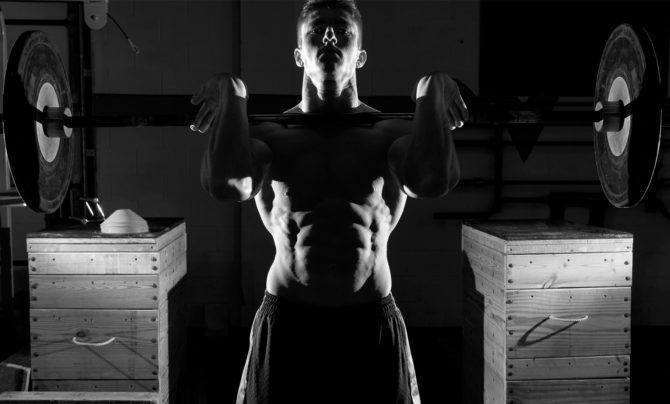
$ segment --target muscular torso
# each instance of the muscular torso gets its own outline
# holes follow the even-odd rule
[[[252,136],[265,142],[272,152],[272,165],[255,200],[263,223],[272,236],[276,247],[276,256],[269,271],[266,285],[268,292],[294,300],[325,306],[340,306],[373,301],[389,294],[391,287],[391,279],[387,257],[387,242],[403,210],[406,198],[389,170],[387,154],[390,146],[398,137],[409,133],[409,121],[383,121],[371,127],[286,127],[269,124],[252,127]]]

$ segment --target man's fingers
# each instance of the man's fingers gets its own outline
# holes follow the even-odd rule
[[[450,100],[451,104],[452,111],[457,122],[458,121],[466,122],[469,116],[467,107],[462,97],[457,90],[453,95],[452,100]]]
[[[447,112],[447,125],[449,128],[452,131],[456,129],[458,120],[456,118],[453,113],[451,109],[450,108]]]
[[[458,105],[453,108],[453,114],[455,119],[455,123],[457,127],[461,128],[467,119],[467,111],[463,111],[460,107],[459,105]]]
[[[208,108],[207,104],[203,104],[200,108],[193,122],[189,127],[192,131],[196,131],[200,130],[204,118],[208,110]]]
[[[198,130],[199,132],[204,133],[209,129],[211,125],[215,115],[214,115],[213,111],[209,110],[207,114],[203,117],[202,122],[199,127]]]
[[[451,130],[453,130],[457,128],[461,128],[464,125],[465,121],[457,108],[454,108],[449,110],[447,115],[449,120],[448,125],[449,126]]]
[[[197,105],[199,104],[203,101],[204,97],[205,90],[205,86],[201,86],[197,93],[193,95],[190,101],[193,105]]]
[[[463,115],[463,120],[464,122],[468,120],[469,116],[469,112],[466,104],[463,99],[461,95],[459,94],[458,98],[459,100],[459,107],[461,111],[462,117]]]

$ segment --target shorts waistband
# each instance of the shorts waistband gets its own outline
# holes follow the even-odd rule
[[[387,315],[396,311],[397,309],[393,295],[391,293],[377,301],[359,304],[337,307],[319,306],[306,303],[289,300],[285,298],[277,296],[265,291],[263,301],[260,308],[261,313],[266,314],[272,314],[280,307],[289,311],[308,315],[312,314],[322,316],[355,316],[381,314]]]

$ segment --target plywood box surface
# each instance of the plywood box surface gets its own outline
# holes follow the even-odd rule
[[[601,252],[632,251],[633,234],[625,232],[561,221],[523,220],[516,221],[475,221],[463,223],[462,235],[494,250],[507,254],[585,252]]]
[[[95,227],[61,229],[29,234],[27,240],[30,294],[31,356],[35,389],[54,391],[136,391],[157,392],[160,402],[170,402],[185,349],[185,326],[184,277],[186,273],[186,234],[184,221],[180,219],[148,219],[150,232],[130,235],[102,234]]]
[[[465,222],[462,231],[464,302],[464,374],[466,402],[502,403],[579,402],[625,402],[629,398],[631,345],[630,340],[633,236],[629,233],[563,222],[531,221]]]

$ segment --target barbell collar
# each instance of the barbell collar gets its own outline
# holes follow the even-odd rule
[[[64,119],[66,117],[65,112],[68,108],[64,106],[58,107],[53,107],[45,106],[42,112],[36,109],[36,114],[40,117],[35,120],[42,124],[45,135],[51,138],[64,138],[68,137],[65,130]]]
[[[609,101],[602,104],[602,108],[600,111],[602,115],[603,130],[607,132],[616,132],[622,129],[625,118],[631,115],[632,111],[631,104],[624,106],[622,101]]]

